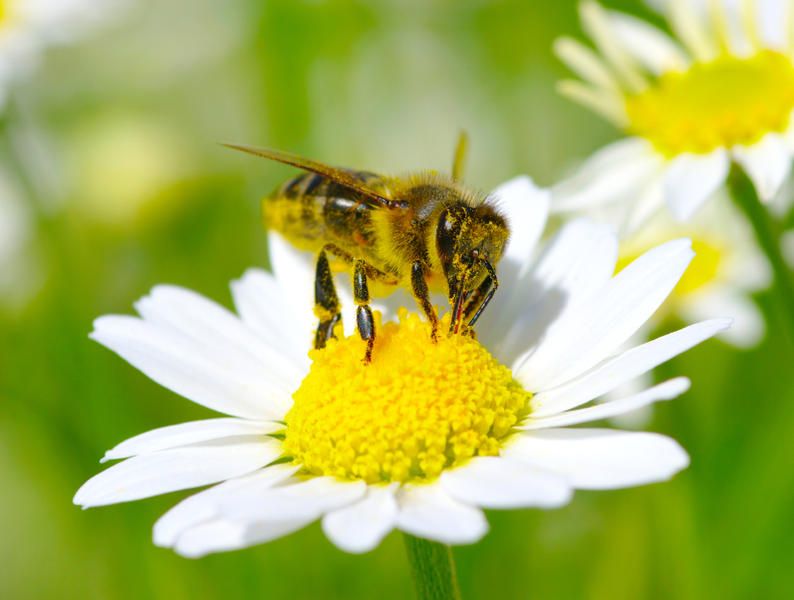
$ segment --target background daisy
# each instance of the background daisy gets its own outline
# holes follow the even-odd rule
[[[571,38],[560,38],[554,46],[557,53],[581,79],[560,82],[560,92],[605,116],[628,136],[600,150],[582,166],[574,176],[554,187],[556,210],[577,210],[592,204],[620,203],[625,208],[621,224],[631,231],[665,202],[678,220],[688,220],[726,180],[732,161],[741,166],[752,180],[761,199],[768,202],[775,196],[790,170],[792,149],[791,115],[794,108],[794,71],[791,30],[781,26],[790,18],[788,7],[781,11],[782,3],[744,2],[740,11],[722,0],[697,8],[687,0],[674,0],[663,5],[674,39],[647,22],[625,14],[606,10],[591,0],[580,3],[581,23],[595,45],[595,51]],[[770,9],[782,14],[775,34],[762,34]]]

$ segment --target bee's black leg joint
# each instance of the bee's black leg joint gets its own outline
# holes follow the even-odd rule
[[[336,292],[330,267],[325,250],[321,250],[317,260],[315,280],[315,310],[320,320],[315,334],[314,349],[324,348],[328,339],[335,337],[334,329],[341,320],[340,304]]]
[[[375,330],[373,314],[369,304],[370,298],[367,279],[367,268],[364,260],[355,260],[353,279],[354,300],[357,305],[357,329],[362,340],[366,341],[366,350],[363,362],[367,365],[371,360],[375,337]]]
[[[426,281],[424,268],[421,261],[416,260],[412,265],[411,276],[412,290],[415,298],[420,307],[426,315],[432,327],[431,336],[434,342],[437,340],[438,318],[434,308],[430,300],[428,287]]]

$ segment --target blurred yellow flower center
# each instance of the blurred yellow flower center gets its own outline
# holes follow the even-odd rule
[[[358,335],[331,341],[325,349],[311,351],[312,367],[293,398],[294,404],[286,416],[285,452],[308,473],[369,482],[419,482],[433,479],[446,469],[454,467],[477,455],[496,455],[518,421],[528,414],[530,394],[513,378],[510,370],[496,361],[484,347],[469,336],[440,334],[437,344],[430,340],[429,326],[416,315],[401,309],[398,323],[391,322],[379,327],[371,365],[362,365],[364,345]],[[448,316],[442,319],[440,332],[444,332],[449,321]]]
[[[651,141],[659,151],[671,157],[684,152],[707,153],[719,147],[753,144],[768,132],[782,132],[787,129],[794,104],[794,67],[790,59],[778,52],[764,50],[748,58],[724,56],[707,63],[695,63],[687,71],[666,73],[651,87],[640,94],[628,97],[626,104],[630,131]]]
[[[6,0],[0,0],[0,27],[4,23],[8,15],[8,9],[6,4],[7,4]]]
[[[690,236],[692,243],[692,248],[695,254],[686,271],[679,281],[673,292],[673,296],[683,297],[697,292],[719,279],[726,252],[724,246],[716,240],[704,237]],[[617,273],[635,259],[665,240],[659,240],[655,243],[640,246],[636,245],[625,245],[620,255],[616,269]],[[677,236],[671,236],[666,239],[672,239]]]

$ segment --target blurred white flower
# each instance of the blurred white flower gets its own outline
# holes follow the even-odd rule
[[[764,202],[775,196],[789,172],[794,144],[794,132],[791,127],[794,104],[794,35],[790,26],[794,4],[777,2],[742,2],[737,10],[734,3],[723,0],[710,1],[706,10],[686,0],[672,0],[664,5],[675,39],[640,19],[601,8],[594,0],[581,3],[582,24],[596,45],[597,53],[572,38],[557,39],[555,51],[581,79],[560,82],[561,92],[601,114],[630,136],[599,150],[574,176],[555,187],[553,208],[564,211],[578,210],[588,206],[611,204],[621,208],[620,223],[623,232],[631,232],[665,203],[678,220],[688,220],[725,181],[732,161],[746,171]]]
[[[4,103],[9,85],[18,79],[30,73],[38,61],[43,50],[52,44],[69,43],[86,34],[94,27],[117,15],[129,0],[0,0],[0,107]]]
[[[107,316],[97,320],[91,337],[114,351],[157,382],[198,403],[231,416],[176,425],[147,432],[119,444],[105,455],[106,460],[125,459],[84,483],[73,500],[84,507],[112,504],[205,485],[219,484],[179,502],[155,524],[154,542],[191,557],[241,548],[282,537],[320,518],[327,537],[347,552],[367,552],[393,529],[452,545],[477,542],[489,529],[482,508],[557,507],[569,502],[574,489],[612,489],[666,480],[688,464],[688,456],[674,440],[657,434],[569,426],[599,420],[677,396],[688,388],[688,380],[679,377],[608,403],[582,407],[726,328],[726,320],[705,321],[621,353],[617,351],[650,316],[676,285],[693,255],[688,240],[674,240],[648,251],[614,277],[619,242],[609,228],[582,221],[567,224],[533,260],[548,208],[548,197],[521,177],[496,191],[510,223],[522,223],[523,236],[513,236],[500,265],[501,289],[478,326],[479,343],[469,336],[445,336],[431,344],[428,325],[413,314],[380,326],[371,366],[361,366],[362,341],[355,333],[307,356],[314,323],[311,317],[313,269],[275,233],[270,241],[274,276],[256,269],[231,285],[238,316],[189,290],[160,285],[136,305],[141,317]]]
[[[732,327],[719,334],[725,341],[742,348],[756,345],[764,335],[765,325],[761,311],[749,296],[753,292],[766,288],[771,282],[771,272],[767,259],[758,247],[748,224],[726,198],[726,202],[712,202],[686,223],[677,222],[667,211],[660,211],[638,232],[621,241],[621,254],[618,265],[625,265],[645,251],[666,241],[683,237],[690,238],[695,255],[689,267],[664,306],[649,324],[651,328],[672,313],[686,322],[695,322],[717,315],[729,315],[733,320]]]

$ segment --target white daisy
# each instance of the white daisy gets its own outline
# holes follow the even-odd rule
[[[557,40],[555,51],[582,80],[561,81],[560,90],[613,122],[629,136],[598,151],[571,178],[554,187],[555,209],[567,211],[611,203],[622,208],[621,225],[630,232],[665,202],[678,220],[687,220],[725,181],[733,161],[746,171],[762,200],[772,200],[789,172],[794,144],[791,116],[794,103],[794,29],[793,4],[742,2],[738,12],[728,0],[709,1],[705,10],[686,0],[671,0],[664,5],[675,40],[648,23],[621,13],[605,10],[593,0],[581,3],[582,24],[596,46],[597,52],[568,37]],[[775,33],[768,33],[769,11],[774,9],[781,13]]]
[[[3,103],[9,84],[28,73],[35,65],[42,50],[51,44],[69,42],[117,13],[128,0],[102,0],[98,2],[91,0],[0,0],[0,107]]]
[[[141,317],[108,316],[97,319],[92,338],[109,347],[160,384],[227,417],[170,426],[133,437],[107,452],[105,460],[125,459],[84,483],[73,501],[85,507],[117,503],[193,487],[218,484],[183,500],[156,522],[153,541],[190,557],[249,546],[283,536],[321,518],[325,534],[339,547],[350,552],[370,551],[392,529],[449,544],[474,543],[488,531],[482,508],[557,507],[569,502],[573,490],[618,488],[665,480],[688,464],[688,456],[674,440],[652,433],[569,427],[677,396],[688,388],[688,379],[676,378],[607,404],[583,406],[726,328],[727,320],[704,321],[622,353],[616,350],[651,316],[679,281],[693,254],[688,240],[674,240],[648,251],[614,276],[619,244],[609,228],[579,220],[566,226],[532,259],[546,216],[549,198],[521,177],[497,190],[509,220],[520,233],[513,236],[500,267],[502,286],[478,328],[479,342],[467,336],[442,337],[436,345],[429,341],[429,326],[414,314],[380,325],[371,365],[361,365],[362,341],[355,335],[331,342],[326,349],[306,354],[314,324],[310,315],[312,274],[301,257],[275,235],[270,239],[273,275],[254,269],[231,285],[237,315],[188,290],[160,285],[135,305]]]
[[[706,206],[687,223],[679,223],[665,211],[658,211],[639,232],[621,240],[618,270],[649,249],[672,239],[684,237],[691,239],[695,255],[689,267],[663,307],[649,323],[650,329],[669,316],[675,315],[686,322],[695,322],[719,314],[731,315],[733,322],[731,327],[720,334],[721,338],[738,347],[752,347],[764,336],[765,324],[763,315],[749,294],[767,288],[772,280],[768,262],[754,240],[752,231],[744,219],[729,202],[713,202]]]

